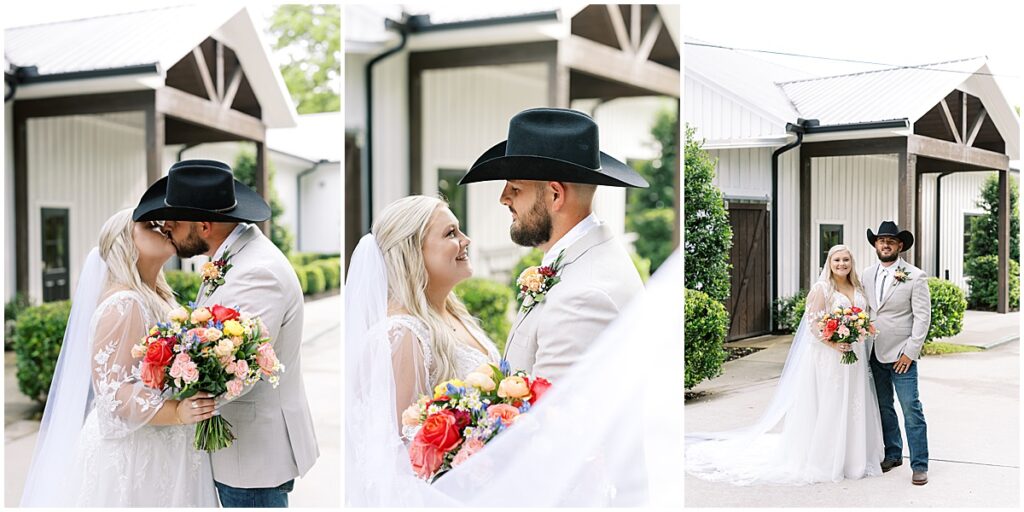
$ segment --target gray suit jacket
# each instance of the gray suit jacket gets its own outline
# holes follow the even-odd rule
[[[537,376],[556,381],[581,357],[587,348],[643,288],[642,282],[629,255],[606,225],[598,225],[565,250],[560,282],[550,289],[544,300],[527,313],[519,311],[506,345],[506,358],[513,369],[523,369]]]
[[[890,281],[880,302],[875,282],[881,263],[876,263],[863,271],[862,281],[870,303],[870,316],[878,332],[874,340],[874,348],[877,359],[883,363],[895,363],[903,353],[913,360],[918,360],[931,323],[931,308],[930,293],[927,281],[928,276],[918,268],[901,260],[889,268],[895,269],[897,265],[904,266],[909,278],[903,282]]]
[[[213,474],[216,481],[238,488],[260,488],[275,487],[306,473],[319,455],[317,443],[303,382],[300,353],[303,319],[303,297],[297,277],[289,261],[255,225],[251,225],[232,245],[229,262],[233,266],[224,276],[225,282],[207,297],[202,289],[196,303],[206,306],[218,304],[243,310],[262,319],[267,328],[276,354],[285,368],[277,388],[264,380],[246,388],[242,395],[221,405],[220,412],[231,424],[236,438],[231,447],[212,453]]]

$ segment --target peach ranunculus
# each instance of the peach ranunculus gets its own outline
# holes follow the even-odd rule
[[[467,385],[475,387],[485,392],[493,391],[496,387],[493,379],[490,375],[474,371],[467,375],[465,382]]]
[[[528,399],[530,395],[529,385],[525,378],[513,375],[505,378],[500,383],[498,387],[498,396],[503,398],[522,399]]]
[[[188,312],[182,307],[178,307],[168,312],[168,318],[171,322],[182,323],[186,322],[189,318]]]
[[[456,454],[451,463],[452,467],[455,467],[461,464],[471,456],[481,450],[485,446],[484,442],[477,438],[473,438],[466,441]]]
[[[425,479],[431,476],[442,464],[444,459],[445,453],[434,446],[425,442],[417,436],[409,447],[410,458],[414,472],[421,478]]]
[[[217,265],[212,262],[207,262],[202,265],[200,272],[204,280],[211,281],[215,280],[221,277],[221,272]]]
[[[147,386],[154,389],[163,389],[164,385],[165,375],[163,367],[148,363],[142,363],[141,367],[140,376],[143,383]]]
[[[540,273],[540,268],[535,266],[524,269],[516,281],[521,290],[525,290],[531,292],[536,293],[540,291],[543,285],[545,278],[545,276]]]
[[[241,379],[236,378],[231,380],[226,383],[227,388],[227,392],[228,398],[232,398],[237,396],[241,394],[243,387],[243,383]]]
[[[204,324],[214,317],[207,308],[200,308],[194,310],[191,315],[191,319],[193,323],[200,324]]]
[[[213,342],[217,341],[221,339],[223,335],[222,331],[215,328],[207,328],[204,333],[203,339],[208,342]]]
[[[520,413],[518,409],[508,404],[496,404],[488,406],[487,413],[490,418],[499,418],[505,426],[511,425],[519,415]]]
[[[260,368],[265,374],[270,375],[274,371],[278,364],[278,360],[271,344],[269,343],[264,343],[257,348],[256,361]]]

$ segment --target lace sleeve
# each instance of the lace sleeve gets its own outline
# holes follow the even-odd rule
[[[805,305],[805,318],[809,331],[814,334],[815,338],[819,341],[828,344],[821,337],[822,332],[819,327],[818,323],[829,310],[830,306],[830,299],[826,284],[821,282],[817,282],[812,287],[806,298]]]
[[[392,366],[394,373],[396,408],[397,417],[400,425],[402,412],[409,406],[417,401],[421,395],[432,394],[429,378],[429,371],[427,351],[429,350],[410,328],[394,322],[388,329],[388,338],[391,346]]]
[[[111,300],[97,312],[98,318],[95,325],[92,347],[93,353],[93,363],[92,382],[95,393],[95,407],[101,434],[106,438],[121,438],[148,423],[160,409],[163,403],[161,392],[144,385],[140,378],[140,361],[132,356],[132,347],[145,336],[148,326],[142,305],[127,294]]]

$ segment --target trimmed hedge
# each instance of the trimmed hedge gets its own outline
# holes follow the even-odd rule
[[[28,308],[19,315],[14,334],[14,348],[16,356],[18,386],[21,392],[34,401],[45,404],[61,347],[71,307],[70,301],[57,301]]]
[[[505,342],[511,327],[510,308],[515,298],[513,292],[500,283],[482,278],[470,278],[456,285],[454,290],[456,294],[473,316],[479,319],[481,326],[498,348],[499,353],[503,352]]]
[[[969,290],[967,298],[969,309],[984,310],[995,310],[998,303],[998,257],[993,255],[979,257],[965,262],[965,276],[968,277]],[[1010,308],[1014,310],[1019,309],[1020,298],[1019,271],[1019,265],[1017,261],[1009,259],[1009,292]]]
[[[299,281],[301,289],[304,295],[308,287],[308,282],[307,275],[305,271],[305,267],[299,266],[295,266],[293,263],[293,269],[295,272]]]
[[[727,354],[723,346],[728,331],[729,319],[724,306],[703,292],[687,289],[685,297],[685,337],[684,344],[685,366],[685,388],[689,389],[703,381],[721,375]]]
[[[307,295],[313,295],[325,291],[326,287],[326,281],[323,270],[318,265],[307,265],[303,267],[306,277],[306,286],[303,291]]]
[[[165,276],[168,283],[175,293],[177,301],[181,304],[186,305],[190,302],[195,301],[198,295],[200,287],[202,283],[202,278],[199,273],[177,270],[165,271]]]
[[[795,294],[790,296],[778,298],[774,301],[775,314],[775,324],[774,328],[776,333],[791,333],[796,331],[805,311],[807,291],[802,289]]]
[[[961,332],[963,325],[963,319],[967,304],[964,292],[952,282],[938,278],[933,277],[928,279],[928,283],[931,299],[931,321],[926,343],[936,339],[954,336]]]
[[[320,268],[324,274],[325,280],[325,289],[330,290],[336,289],[340,287],[341,277],[340,258],[331,258],[329,259],[323,259],[314,261],[310,264]]]
[[[334,253],[320,253],[298,252],[293,252],[287,256],[292,263],[292,264],[298,266],[304,266],[319,260],[334,259],[340,259],[340,254]]]

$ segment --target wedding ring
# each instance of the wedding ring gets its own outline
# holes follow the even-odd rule
[[[193,409],[197,408],[197,406],[196,402],[192,401],[194,402],[191,402],[191,406]]]

